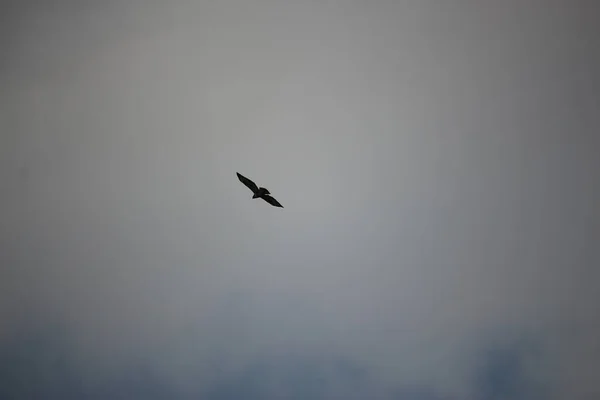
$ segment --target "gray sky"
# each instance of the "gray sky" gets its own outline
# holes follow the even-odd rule
[[[600,396],[600,264],[599,250],[600,90],[597,13],[592,1],[474,0],[432,1],[154,1],[100,1],[7,2],[0,18],[0,396],[93,398],[318,399],[591,399]],[[285,208],[279,210],[258,199],[235,178],[238,171],[269,189]]]

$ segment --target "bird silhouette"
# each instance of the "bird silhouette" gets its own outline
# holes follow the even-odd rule
[[[254,193],[252,199],[261,198],[273,206],[283,208],[283,206],[274,198],[270,196],[270,192],[266,188],[262,187],[259,188],[253,181],[236,172],[238,179]]]

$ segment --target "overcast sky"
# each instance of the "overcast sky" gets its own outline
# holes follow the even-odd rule
[[[588,400],[600,398],[600,239],[600,69],[597,3],[592,1],[534,0],[292,1],[257,0],[189,1],[36,1],[4,2],[0,16],[0,398],[146,399],[235,399]],[[235,178],[237,171],[269,189],[285,208],[275,208],[258,199]]]

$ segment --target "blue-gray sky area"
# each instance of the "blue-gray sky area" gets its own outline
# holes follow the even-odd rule
[[[600,104],[600,69],[597,1],[553,0],[272,1],[268,0],[180,1],[38,1],[2,2],[0,48],[0,399],[179,399],[588,400],[600,398]],[[257,198],[236,179],[237,171],[269,189],[285,208],[275,208]]]

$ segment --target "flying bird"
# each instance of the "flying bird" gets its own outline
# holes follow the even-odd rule
[[[236,172],[238,179],[254,193],[252,199],[261,198],[273,206],[283,208],[283,206],[274,198],[270,196],[270,192],[266,188],[262,187],[259,188],[253,181]]]

